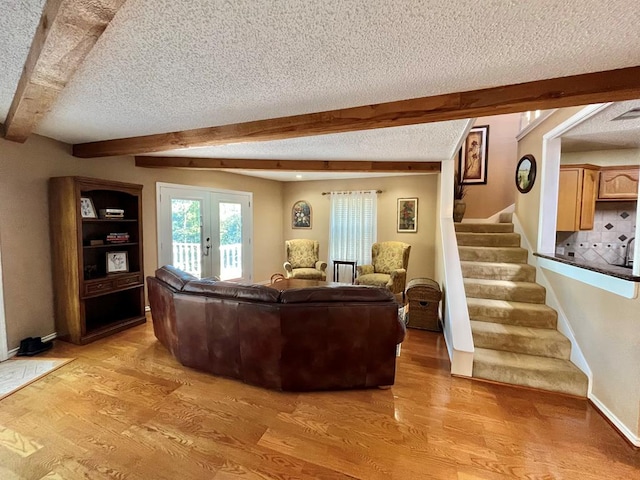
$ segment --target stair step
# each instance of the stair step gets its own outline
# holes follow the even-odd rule
[[[513,223],[455,223],[454,225],[456,233],[457,232],[500,233],[508,233],[513,232],[514,228]]]
[[[466,246],[458,246],[460,260],[465,261],[501,262],[508,263],[527,263],[528,257],[528,253],[526,249],[519,247],[488,247]]]
[[[473,371],[472,376],[498,382],[535,388],[583,397],[587,395],[588,380],[585,374],[569,361],[553,358],[487,349],[476,347],[474,354]]]
[[[465,278],[464,281],[465,292],[467,297],[482,298],[541,304],[545,302],[546,294],[545,288],[535,283],[527,282],[517,282],[502,280],[493,280],[483,279]]]
[[[529,303],[490,299],[467,297],[467,304],[470,318],[474,320],[520,326],[529,327],[555,329],[557,328],[557,312],[546,305]]]
[[[571,351],[571,342],[557,330],[526,327],[479,321],[471,321],[474,345],[481,348],[549,357],[569,360]]]
[[[520,235],[515,233],[488,233],[466,232],[459,232],[456,234],[457,238],[457,242],[459,246],[479,246],[502,247],[516,247],[520,246]]]
[[[470,278],[479,278],[501,280],[521,281],[526,282],[535,282],[536,274],[536,268],[527,264],[504,263],[492,262],[482,262],[460,261],[463,277]]]

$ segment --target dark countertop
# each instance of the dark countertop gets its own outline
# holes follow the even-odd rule
[[[534,253],[534,255],[543,258],[574,266],[625,280],[636,282],[640,282],[640,276],[636,276],[632,274],[632,269],[613,265],[603,266],[605,265],[597,265],[589,264],[583,261],[570,257],[562,255],[550,255],[538,253]]]

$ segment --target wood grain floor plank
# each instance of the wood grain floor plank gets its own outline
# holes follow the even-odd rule
[[[321,479],[442,479],[446,480],[543,479],[640,479],[640,451],[631,448],[586,400],[451,377],[446,351],[440,334],[410,329],[398,359],[396,383],[391,389],[298,393],[270,391],[182,367],[155,339],[149,322],[82,347],[56,341],[54,349],[43,356],[76,357],[74,361],[0,401],[0,476],[1,480],[114,479],[128,480]]]

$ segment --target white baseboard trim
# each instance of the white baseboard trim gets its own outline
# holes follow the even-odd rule
[[[594,395],[590,394],[588,397],[589,399],[594,405],[613,425],[623,436],[629,440],[631,444],[637,447],[640,447],[640,437],[636,435],[623,423]]]
[[[46,342],[55,339],[57,336],[57,332],[54,332],[46,336],[42,337],[41,338],[42,342]],[[19,346],[18,348],[15,348],[8,351],[8,358],[10,358],[16,355],[19,350]]]

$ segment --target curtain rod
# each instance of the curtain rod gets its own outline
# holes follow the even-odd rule
[[[369,192],[372,190],[368,190],[362,191],[342,191],[326,192],[322,192],[322,195],[329,195],[333,193],[343,194],[358,193],[362,193]],[[376,190],[375,193],[380,194],[384,192],[381,190]]]

